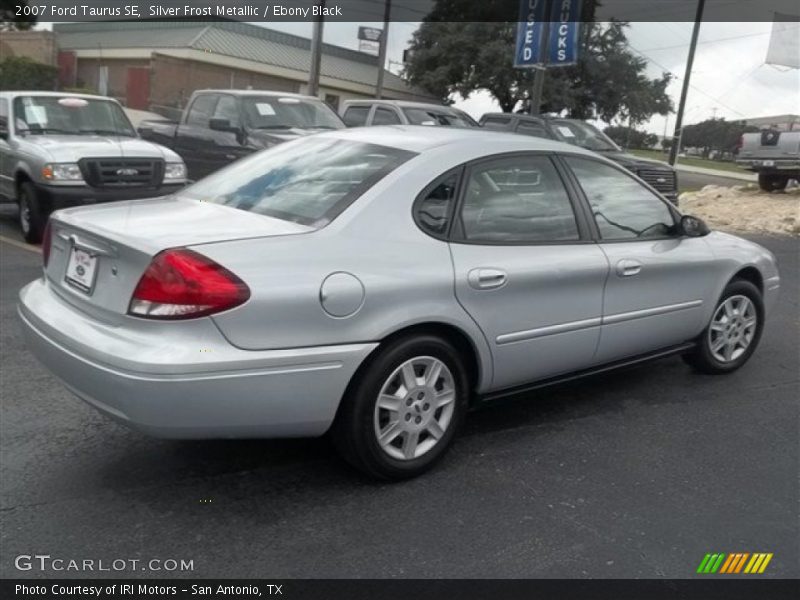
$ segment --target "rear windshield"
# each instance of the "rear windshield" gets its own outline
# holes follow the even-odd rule
[[[411,152],[383,146],[323,137],[312,136],[251,155],[217,172],[182,191],[180,195],[315,227],[321,227],[330,222],[356,199],[385,176],[415,155]]]
[[[464,128],[477,127],[477,123],[466,114],[453,110],[448,110],[426,109],[414,107],[415,108],[404,108],[403,110],[410,124],[418,125],[439,126],[448,126]]]

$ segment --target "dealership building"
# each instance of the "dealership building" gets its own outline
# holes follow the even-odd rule
[[[32,55],[34,46],[42,49],[34,59],[58,65],[61,88],[85,88],[114,97],[130,108],[160,112],[169,116],[184,105],[193,91],[206,88],[247,88],[306,93],[311,59],[309,39],[241,22],[227,21],[103,22],[53,24],[53,31],[18,32],[20,42],[5,36],[5,52]],[[329,44],[323,44],[321,61],[319,95],[336,108],[343,100],[374,97],[378,71],[377,56]],[[402,78],[385,70],[383,98],[439,102],[424,91],[410,87]],[[40,37],[38,46],[30,41],[36,36]]]

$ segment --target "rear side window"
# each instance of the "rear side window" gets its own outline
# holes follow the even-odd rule
[[[626,173],[611,166],[594,160],[574,157],[565,157],[587,198],[602,238],[611,240],[656,238],[667,237],[674,233],[675,218],[665,202]]]
[[[401,122],[399,116],[393,110],[380,107],[375,110],[372,122],[372,125],[383,125],[400,124]]]
[[[333,138],[310,136],[242,159],[183,190],[181,194],[198,200],[225,205],[242,210],[315,227],[322,227],[332,220],[372,186],[415,154],[400,149]]]
[[[186,124],[203,127],[207,127],[210,119],[213,113],[217,98],[216,96],[209,94],[199,96],[193,101],[186,119]]]
[[[530,155],[507,157],[476,165],[470,170],[465,191],[461,219],[466,241],[496,243],[540,243],[544,242],[578,240],[580,236],[572,206],[568,194],[558,173],[550,159],[545,156]]]
[[[456,189],[461,171],[460,169],[443,176],[426,188],[415,203],[414,210],[414,218],[420,228],[427,233],[435,237],[442,237],[447,233],[452,207],[455,200]]]
[[[349,127],[363,126],[366,122],[370,107],[368,106],[350,106],[345,111],[343,118],[345,124]]]

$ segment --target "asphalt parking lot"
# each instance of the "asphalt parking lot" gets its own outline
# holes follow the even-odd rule
[[[178,442],[149,439],[112,423],[76,399],[36,363],[23,346],[14,306],[19,288],[40,274],[40,255],[0,240],[0,355],[2,362],[0,389],[0,577],[163,576],[210,577],[450,577],[690,578],[707,552],[774,552],[764,577],[798,577],[799,378],[798,373],[798,238],[760,237],[755,239],[777,254],[783,275],[782,294],[754,359],[736,374],[719,378],[695,374],[676,358],[531,394],[473,413],[451,452],[437,469],[420,479],[399,484],[375,484],[341,463],[326,440]],[[20,554],[45,554],[67,560],[193,560],[192,572],[139,571],[95,572],[17,571],[13,560]],[[0,233],[10,238],[7,222]]]

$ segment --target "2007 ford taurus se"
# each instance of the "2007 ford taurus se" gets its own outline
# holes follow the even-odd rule
[[[400,478],[417,475],[443,456],[471,402],[646,359],[680,352],[692,366],[706,373],[728,373],[742,366],[754,352],[780,284],[774,255],[754,243],[707,229],[701,220],[683,215],[630,172],[588,151],[552,141],[494,132],[398,126],[337,131],[302,139],[250,156],[170,197],[64,210],[53,214],[43,248],[44,276],[21,290],[19,309],[30,348],[78,396],[117,421],[156,436],[183,438],[317,436],[329,430],[347,460],[375,477]]]

